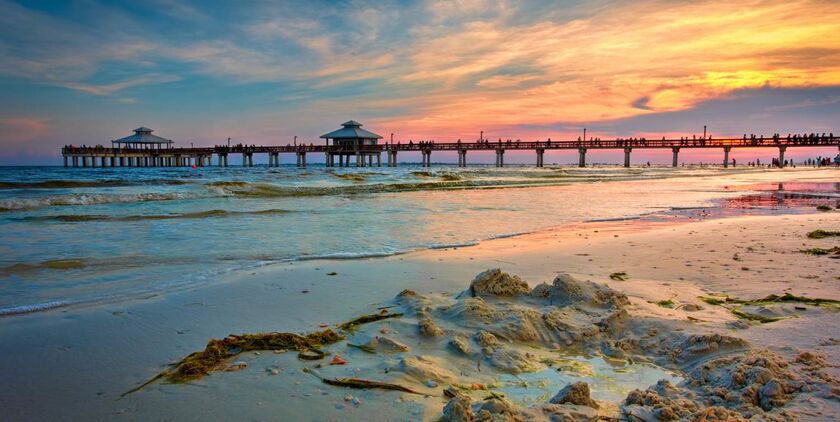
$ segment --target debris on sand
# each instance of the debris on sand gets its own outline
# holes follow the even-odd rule
[[[304,372],[309,373],[318,378],[324,383],[329,385],[359,389],[381,389],[398,391],[415,394],[423,394],[408,387],[397,384],[389,383],[378,381],[355,378],[326,378],[321,376],[313,370],[304,367]]]
[[[801,252],[810,255],[820,256],[825,255],[840,255],[840,247],[835,246],[831,248],[811,248],[799,251]]]
[[[315,352],[324,355],[319,348],[340,341],[344,337],[331,330],[326,330],[304,335],[277,332],[257,334],[231,335],[223,339],[214,339],[210,340],[204,350],[190,354],[174,365],[172,369],[166,370],[145,383],[123,394],[123,396],[135,392],[156,381],[163,378],[173,383],[183,383],[199,379],[207,375],[212,371],[222,369],[226,361],[244,352],[264,350],[295,350],[301,352]]]
[[[630,278],[627,272],[622,271],[620,272],[615,272],[610,274],[609,277],[610,279],[618,281],[625,281],[629,279]]]
[[[357,326],[368,323],[379,321],[384,319],[400,317],[404,315],[402,313],[384,314],[379,313],[377,314],[364,315],[338,325],[338,329],[339,328],[344,331],[350,331],[354,330]]]
[[[831,206],[823,204],[821,204],[816,207],[816,209],[819,211],[832,211],[833,208]]]
[[[807,234],[807,237],[813,239],[821,239],[829,237],[840,237],[840,231],[829,231],[818,229],[819,230],[812,231]]]

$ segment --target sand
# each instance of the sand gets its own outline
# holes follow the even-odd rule
[[[748,299],[783,293],[840,300],[840,259],[802,254],[800,248],[837,245],[838,239],[806,239],[809,230],[840,228],[840,212],[733,218],[693,222],[663,223],[633,221],[573,224],[534,234],[485,242],[473,247],[419,252],[395,257],[346,261],[313,261],[265,267],[198,288],[131,302],[29,315],[4,320],[0,328],[1,369],[0,406],[10,420],[78,419],[413,420],[441,418],[445,408],[465,410],[463,398],[453,403],[441,393],[447,385],[463,380],[492,384],[496,374],[544,370],[546,355],[557,349],[577,348],[591,354],[616,354],[602,347],[603,340],[618,341],[628,332],[638,339],[654,327],[653,341],[630,347],[625,357],[645,358],[675,376],[673,384],[639,378],[638,393],[624,387],[613,400],[599,400],[598,414],[614,417],[630,414],[646,418],[665,406],[679,416],[695,414],[685,397],[691,392],[693,405],[707,408],[705,386],[726,384],[739,367],[766,367],[771,376],[744,372],[743,388],[760,388],[755,405],[758,416],[820,420],[840,417],[837,380],[840,361],[840,320],[834,308],[785,304],[749,310],[785,318],[768,324],[742,321],[725,307],[707,304],[698,297],[723,294]],[[379,335],[411,349],[407,352],[381,350],[372,355],[340,345],[328,351],[341,354],[350,364],[322,368],[322,376],[354,376],[381,379],[388,368],[389,379],[424,390],[429,397],[389,391],[351,390],[329,386],[300,370],[305,365],[292,353],[248,353],[236,358],[248,366],[234,372],[220,372],[187,385],[154,384],[120,400],[118,395],[154,376],[168,364],[204,347],[208,340],[232,334],[271,331],[311,332],[393,304],[416,313],[385,323],[372,324],[349,339],[365,345]],[[556,337],[521,338],[504,344],[513,352],[485,355],[492,340],[462,318],[452,305],[476,299],[468,296],[458,299],[476,275],[494,267],[520,279],[510,294],[489,282],[490,301],[530,307],[545,315],[556,304],[532,297],[533,289],[563,273],[580,283],[592,282],[628,297],[619,305],[633,329],[598,331],[592,342]],[[536,401],[502,405],[479,394],[469,394],[473,413],[508,414],[593,413],[557,398],[559,387]],[[430,318],[444,333],[428,343],[421,341],[421,316],[397,295],[408,288],[430,300]],[[681,343],[695,335],[718,335],[716,343],[729,353],[718,355]],[[597,308],[577,310],[563,318],[586,315],[581,332],[613,308]],[[695,381],[708,362],[702,385],[675,386],[680,380]],[[476,374],[465,364],[482,358],[484,373]],[[537,358],[519,356],[528,344],[541,346],[531,351]],[[611,272],[628,272],[627,281],[609,279]],[[389,341],[378,341],[374,347],[395,348]],[[673,308],[654,303],[670,299]],[[687,350],[698,350],[696,355],[681,354]],[[604,390],[592,394],[608,397]],[[708,336],[698,344],[709,345]]]

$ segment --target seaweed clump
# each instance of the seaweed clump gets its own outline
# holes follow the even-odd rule
[[[164,371],[145,383],[123,394],[123,396],[135,392],[156,381],[163,378],[172,383],[184,383],[202,378],[215,370],[221,369],[222,364],[232,358],[242,353],[250,351],[273,350],[294,350],[300,353],[304,352],[313,351],[321,355],[326,355],[319,350],[323,346],[335,343],[344,338],[333,330],[328,329],[304,335],[284,332],[276,332],[255,334],[231,335],[223,339],[211,339],[204,350],[192,353],[173,365],[171,369]]]
[[[820,205],[819,205],[815,208],[819,211],[831,211],[832,209],[832,207],[828,205],[822,204]]]
[[[808,255],[820,256],[825,255],[840,255],[840,247],[835,246],[831,248],[812,248],[799,251]]]
[[[840,304],[840,300],[821,298],[813,298],[786,293],[782,295],[771,294],[763,298],[747,300],[729,297],[730,296],[714,297],[701,296],[700,300],[712,305],[736,304],[743,305],[760,305],[773,303],[786,302],[804,303],[816,306],[826,304]]]
[[[673,308],[674,304],[673,300],[669,299],[666,300],[661,300],[654,303],[658,305],[658,306],[668,308]]]
[[[625,281],[629,279],[630,277],[628,273],[623,271],[619,272],[611,273],[609,277],[613,280],[620,281]]]
[[[820,229],[809,232],[807,235],[808,238],[815,239],[821,239],[829,237],[833,237],[840,236],[840,231],[828,231]]]

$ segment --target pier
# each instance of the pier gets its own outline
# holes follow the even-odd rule
[[[382,167],[382,154],[386,155],[386,167],[396,167],[398,154],[402,152],[420,152],[422,166],[430,167],[433,152],[455,151],[458,155],[458,167],[467,167],[469,152],[494,152],[496,167],[504,167],[506,151],[534,151],[536,167],[544,167],[544,152],[555,150],[576,150],[579,156],[578,163],[580,167],[586,166],[586,154],[591,150],[615,150],[623,153],[623,167],[630,167],[632,152],[641,149],[670,149],[672,153],[672,166],[676,168],[681,150],[702,149],[716,149],[721,151],[721,162],[724,167],[730,166],[730,152],[736,148],[770,148],[778,150],[778,164],[784,166],[786,149],[801,147],[836,147],[840,152],[840,136],[815,134],[802,136],[707,137],[695,139],[597,139],[570,141],[558,140],[533,141],[507,140],[490,141],[482,139],[472,142],[430,142],[419,141],[378,143],[380,136],[362,129],[359,123],[350,120],[340,129],[322,136],[327,141],[323,144],[306,144],[279,146],[244,145],[184,148],[171,146],[172,141],[152,135],[149,128],[137,128],[134,135],[113,142],[111,147],[86,147],[68,146],[61,149],[65,167],[201,167],[214,165],[227,168],[230,154],[240,155],[242,167],[253,167],[253,154],[267,154],[269,167],[279,167],[281,154],[295,154],[297,167],[307,167],[307,156],[322,154],[327,167]]]

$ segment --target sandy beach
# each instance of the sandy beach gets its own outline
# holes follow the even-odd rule
[[[578,417],[655,417],[657,406],[636,406],[624,398],[633,390],[643,391],[664,377],[681,386],[694,401],[690,420],[712,405],[689,373],[716,358],[754,353],[786,366],[769,377],[796,377],[770,405],[731,406],[735,399],[716,404],[743,417],[824,420],[840,416],[837,392],[840,333],[835,305],[791,302],[752,304],[707,304],[700,297],[755,299],[784,294],[840,301],[840,262],[832,256],[811,256],[800,250],[837,246],[838,238],[808,239],[808,232],[840,228],[840,212],[813,213],[697,219],[607,221],[567,224],[537,233],[488,241],[469,247],[428,250],[382,258],[288,262],[229,274],[219,282],[140,300],[87,307],[63,309],[4,319],[0,329],[3,384],[0,405],[12,420],[78,419],[183,420],[229,419],[252,420],[437,420],[450,400],[442,391],[452,384],[482,385],[490,390],[463,391],[478,409],[494,389],[513,410],[487,407],[511,418],[547,420],[553,412]],[[234,334],[273,332],[307,333],[329,328],[360,315],[382,312],[380,308],[406,315],[372,323],[323,350],[347,361],[347,365],[328,365],[329,356],[316,371],[321,376],[384,380],[409,386],[422,395],[374,389],[356,390],[327,385],[302,369],[319,363],[299,360],[294,352],[246,352],[224,363],[243,366],[234,372],[219,371],[181,385],[158,381],[122,398],[121,394],[145,382],[189,354],[203,349],[208,340]],[[570,284],[597,297],[616,295],[627,298],[589,308],[573,303],[560,309],[578,325],[605,312],[622,316],[623,324],[572,340],[559,332],[528,340],[503,338],[508,322],[484,321],[506,345],[493,353],[466,334],[477,333],[466,314],[452,311],[480,299],[507,318],[528,307],[542,311],[560,305],[540,302],[539,295],[553,298],[560,293],[538,285],[551,282],[564,273]],[[541,408],[565,383],[587,379],[599,409],[582,410],[578,404]],[[477,291],[469,286],[479,272],[501,268],[503,285],[517,276],[528,285],[511,295]],[[665,346],[668,341],[718,335],[717,343],[690,359],[675,358],[676,345]],[[382,337],[399,346],[398,353],[373,353],[347,345]],[[443,328],[443,336],[428,340],[417,327],[428,314]],[[798,172],[791,180],[833,181],[833,171]],[[619,344],[632,332],[635,344],[617,357],[604,344]],[[593,369],[554,376],[570,361]],[[777,320],[764,323],[737,316],[732,309]],[[507,350],[513,367],[498,361],[498,350]],[[411,289],[418,299],[407,300],[404,289]],[[536,355],[535,367],[521,366]],[[656,339],[656,346],[644,342],[646,338]]]

